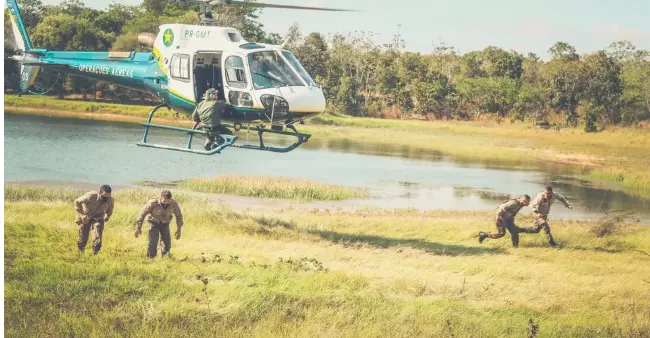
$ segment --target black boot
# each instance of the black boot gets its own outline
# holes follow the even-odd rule
[[[479,243],[481,243],[487,238],[487,234],[483,232],[479,232]]]
[[[558,247],[557,243],[554,240],[553,236],[549,233],[547,235],[549,246],[554,247]]]

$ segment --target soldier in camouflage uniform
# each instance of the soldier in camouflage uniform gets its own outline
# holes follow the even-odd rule
[[[557,193],[554,193],[551,186],[547,186],[545,190],[537,195],[535,199],[531,202],[531,207],[533,211],[533,219],[534,227],[526,228],[522,229],[522,232],[527,233],[539,233],[542,228],[547,236],[549,245],[553,247],[557,247],[550,230],[550,227],[547,221],[551,206],[556,199],[563,203],[567,208],[572,209],[572,206],[565,197]]]
[[[491,233],[479,232],[479,242],[482,243],[486,238],[490,238],[494,239],[504,237],[506,229],[510,232],[513,246],[517,249],[519,241],[519,232],[523,230],[515,225],[514,220],[516,215],[522,207],[527,206],[530,202],[530,196],[525,195],[521,198],[508,200],[497,208],[497,214],[495,220],[498,233]]]
[[[85,194],[74,201],[74,206],[77,213],[76,222],[79,226],[78,241],[78,248],[82,254],[85,250],[91,228],[94,228],[93,235],[93,254],[97,254],[101,249],[104,226],[105,222],[108,222],[113,212],[114,206],[114,201],[111,195],[111,187],[107,185],[103,185],[98,192],[92,191]]]
[[[154,258],[157,254],[157,245],[161,238],[164,245],[161,255],[168,255],[171,247],[171,242],[170,223],[173,217],[176,216],[176,221],[177,229],[174,236],[178,240],[181,236],[181,229],[183,225],[183,218],[180,207],[177,201],[173,200],[171,192],[164,190],[161,194],[160,198],[155,198],[148,201],[141,211],[137,219],[137,228],[135,234],[136,239],[142,232],[142,225],[145,217],[149,223],[149,233],[148,258]]]
[[[224,141],[220,135],[221,134],[225,134],[232,135],[231,131],[221,125],[221,117],[228,113],[229,106],[223,101],[218,100],[218,94],[217,90],[213,88],[209,88],[204,95],[204,99],[196,107],[192,115],[192,119],[195,123],[194,128],[201,122],[203,130],[206,130],[207,135],[204,147],[208,151],[212,149],[212,147],[221,143]]]

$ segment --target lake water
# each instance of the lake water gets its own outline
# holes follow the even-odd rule
[[[135,124],[5,114],[5,182],[45,182],[63,184],[79,182],[125,186],[141,180],[168,181],[197,177],[209,177],[227,173],[232,174],[292,177],[330,183],[369,188],[372,199],[342,202],[346,206],[374,206],[394,208],[469,210],[494,210],[501,202],[504,194],[520,195],[529,194],[532,198],[547,185],[552,184],[556,191],[566,196],[574,205],[574,210],[568,210],[559,203],[552,209],[551,218],[578,219],[595,219],[606,210],[635,209],[644,224],[650,223],[650,201],[638,199],[619,191],[603,189],[570,176],[580,171],[574,167],[548,164],[543,165],[511,166],[486,162],[459,162],[436,153],[420,151],[402,147],[389,147],[350,141],[321,141],[316,134],[305,144],[293,151],[285,154],[233,148],[228,148],[218,155],[207,156],[135,146],[142,138],[143,127]],[[185,135],[161,130],[151,130],[149,138],[152,142],[183,146],[186,140]],[[254,142],[258,137],[252,132],[249,139]],[[195,146],[201,146],[202,140],[196,139]],[[521,211],[528,213],[529,207]],[[246,142],[245,136],[239,139]]]

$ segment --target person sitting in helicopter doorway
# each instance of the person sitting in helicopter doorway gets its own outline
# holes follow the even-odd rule
[[[192,115],[192,119],[195,123],[194,128],[200,123],[202,124],[202,128],[206,131],[207,137],[204,146],[205,150],[210,150],[224,141],[220,134],[227,134],[232,135],[231,131],[221,125],[221,117],[228,113],[230,106],[223,101],[218,100],[218,94],[217,90],[213,88],[209,88],[205,93],[201,102],[196,107]]]
[[[557,193],[554,193],[551,186],[547,186],[545,190],[537,195],[535,199],[530,203],[533,211],[533,218],[534,226],[529,228],[525,228],[520,232],[527,233],[539,233],[542,228],[547,236],[549,246],[554,247],[558,247],[551,233],[550,227],[547,220],[552,205],[556,199],[563,203],[567,209],[572,209],[573,207],[569,201],[563,196]]]

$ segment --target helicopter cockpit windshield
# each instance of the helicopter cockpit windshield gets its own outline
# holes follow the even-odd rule
[[[308,85],[312,86],[316,86],[316,83],[302,66],[296,57],[291,52],[284,50],[283,49],[282,53],[284,56],[298,72],[299,74]]]
[[[275,51],[261,51],[248,54],[248,57],[253,83],[255,89],[261,89],[285,86],[305,86],[301,80],[291,68],[287,62]],[[299,73],[304,80],[309,84],[313,81],[302,67],[296,58],[289,52],[283,51],[284,55]]]

